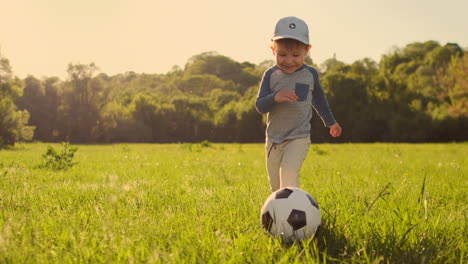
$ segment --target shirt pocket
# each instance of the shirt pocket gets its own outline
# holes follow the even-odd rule
[[[298,96],[298,101],[305,101],[307,98],[309,90],[309,84],[300,83],[296,83],[295,87],[295,91],[297,98]]]

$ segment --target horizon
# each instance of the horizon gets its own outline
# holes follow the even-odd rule
[[[213,51],[239,62],[248,62],[256,64],[273,59],[269,46],[271,35],[277,20],[282,17],[293,15],[305,20],[309,27],[311,45],[310,57],[319,66],[326,60],[334,57],[348,64],[368,57],[379,63],[381,57],[395,48],[401,48],[415,42],[437,41],[442,46],[448,43],[455,43],[466,50],[468,43],[468,20],[463,11],[468,9],[468,2],[459,0],[448,0],[441,6],[439,2],[417,0],[410,3],[400,0],[389,3],[376,3],[370,0],[362,0],[351,3],[341,0],[324,3],[317,1],[298,0],[294,5],[283,5],[278,1],[266,1],[250,2],[243,0],[232,3],[222,3],[212,0],[202,0],[198,2],[167,2],[144,0],[131,1],[119,0],[104,0],[96,2],[89,0],[67,3],[57,0],[20,0],[1,4],[7,12],[0,17],[0,54],[9,60],[14,74],[21,78],[31,75],[39,78],[46,77],[67,78],[66,70],[69,63],[95,64],[103,74],[113,75],[131,72],[152,74],[169,72],[174,66],[183,67],[192,56],[205,52]]]

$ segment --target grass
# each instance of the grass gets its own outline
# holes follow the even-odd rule
[[[260,224],[260,209],[269,194],[262,144],[143,144],[79,145],[74,160],[78,163],[68,170],[52,170],[41,166],[48,144],[39,143],[19,144],[13,149],[0,151],[0,263],[297,263],[468,263],[468,193],[467,144],[366,144],[312,145],[302,170],[301,187],[312,194],[320,203],[323,216],[323,228],[318,240],[318,246],[309,240],[303,245],[284,246],[277,240],[266,235]],[[52,144],[56,148],[60,150],[61,144]]]

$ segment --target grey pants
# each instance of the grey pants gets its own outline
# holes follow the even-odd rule
[[[266,165],[269,178],[270,188],[272,192],[284,187],[299,187],[300,181],[300,170],[309,150],[310,142],[310,138],[302,138],[298,139],[292,139],[279,144],[272,143],[267,140],[265,145],[266,151]]]

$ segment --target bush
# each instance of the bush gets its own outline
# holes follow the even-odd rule
[[[73,161],[74,155],[78,148],[76,147],[70,146],[68,142],[66,143],[62,143],[63,147],[64,147],[61,153],[55,150],[53,147],[49,146],[46,153],[42,155],[45,160],[41,167],[46,168],[57,170],[62,170],[70,168],[77,163]]]

